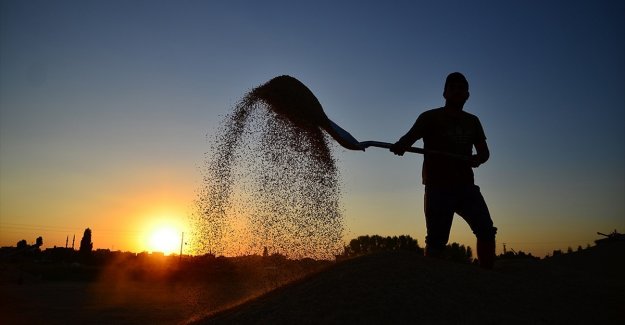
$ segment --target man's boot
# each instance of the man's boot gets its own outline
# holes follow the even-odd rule
[[[493,269],[496,255],[495,253],[496,245],[495,240],[485,240],[477,239],[477,255],[480,266],[485,269]]]

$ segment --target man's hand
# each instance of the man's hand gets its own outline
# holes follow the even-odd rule
[[[471,160],[471,166],[472,168],[476,168],[480,166],[478,165],[481,165],[481,158],[477,155],[472,155]]]
[[[408,147],[404,145],[399,142],[396,142],[388,149],[396,155],[401,156],[406,152],[407,148]]]
[[[489,149],[487,144],[485,140],[475,144],[476,152],[476,154],[472,156],[471,163],[472,168],[476,168],[480,165],[484,163],[489,159],[490,155]]]

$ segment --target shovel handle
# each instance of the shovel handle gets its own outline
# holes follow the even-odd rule
[[[421,154],[429,154],[442,155],[453,158],[466,161],[470,161],[471,157],[469,156],[451,153],[441,151],[427,150],[422,148],[414,147],[410,147],[405,150],[409,152]],[[359,143],[362,148],[365,149],[369,147],[374,147],[385,148],[390,149],[393,144],[384,142],[374,141],[365,141]]]

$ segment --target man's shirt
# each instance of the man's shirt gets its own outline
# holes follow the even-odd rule
[[[473,154],[473,145],[486,139],[482,126],[477,116],[463,111],[450,113],[443,108],[437,108],[422,113],[407,134],[402,137],[399,142],[406,145],[412,145],[416,140],[423,139],[425,150],[446,152],[468,156]],[[425,154],[422,171],[423,185],[466,185],[474,184],[474,175],[470,162],[452,158],[443,155]]]

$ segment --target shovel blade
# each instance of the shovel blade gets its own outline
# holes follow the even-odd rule
[[[364,151],[365,149],[358,140],[357,140],[348,132],[329,119],[327,119],[327,124],[322,125],[323,129],[343,147],[350,150],[359,150]]]

